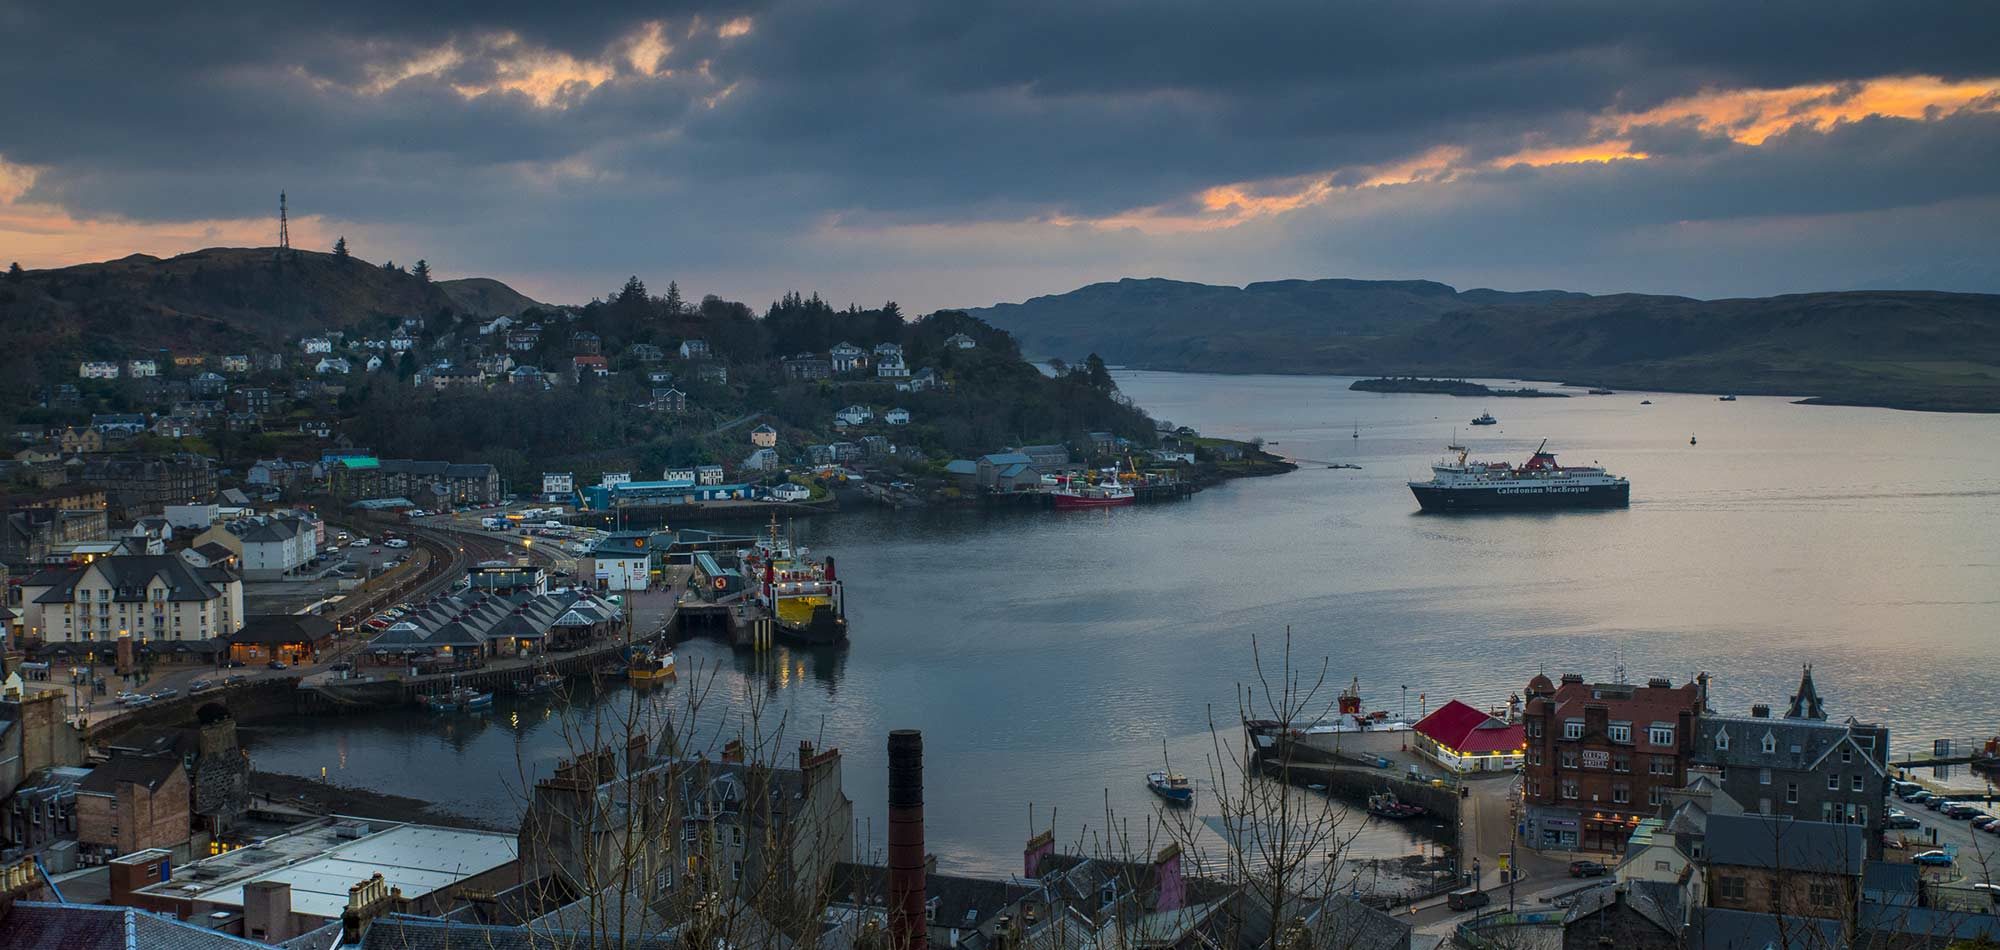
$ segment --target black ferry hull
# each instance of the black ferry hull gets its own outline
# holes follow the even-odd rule
[[[1424,484],[1411,484],[1411,489],[1424,512],[1520,510],[1549,510],[1583,508],[1620,508],[1629,506],[1629,482],[1612,485],[1571,486],[1555,485],[1519,485],[1448,488]]]

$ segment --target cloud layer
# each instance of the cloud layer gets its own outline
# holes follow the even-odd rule
[[[626,274],[756,300],[797,285],[867,302],[895,296],[916,309],[1017,298],[1128,274],[1231,282],[1287,276],[1424,276],[1463,284],[1735,295],[1872,285],[1999,291],[2000,193],[2000,9],[1988,3],[1888,4],[1499,2],[1197,4],[1025,2],[984,8],[912,2],[693,2],[569,9],[547,4],[215,3],[191,13],[152,5],[0,3],[0,256],[36,266],[270,239],[275,192],[291,191],[297,244],[346,236],[363,257],[432,260],[442,273],[499,275],[544,298],[574,299],[609,290]]]

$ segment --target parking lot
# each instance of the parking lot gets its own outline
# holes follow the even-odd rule
[[[408,554],[408,549],[388,548],[380,538],[370,539],[375,543],[362,547],[334,543],[335,532],[330,531],[328,543],[310,573],[299,577],[278,581],[246,582],[244,586],[245,614],[293,613],[357,585],[361,581],[389,568],[400,558]]]
[[[1925,865],[1922,872],[1925,879],[1940,884],[1989,884],[2000,880],[2000,834],[1979,829],[1973,824],[1986,815],[2000,815],[2000,808],[1984,802],[1968,802],[1980,815],[1966,818],[1953,818],[1923,803],[1892,798],[1889,806],[1917,822],[1918,827],[1888,831],[1892,840],[1907,841],[1907,847],[1885,851],[1885,858],[1894,861],[1917,861],[1919,856],[1933,851],[1945,851],[1952,859],[1952,863]]]

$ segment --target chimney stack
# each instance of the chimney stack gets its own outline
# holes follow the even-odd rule
[[[922,738],[918,730],[892,730],[888,742],[889,777],[888,800],[889,950],[924,950],[928,944],[926,905],[925,850],[922,801]]]
[[[1764,704],[1757,704],[1752,707],[1751,714],[1753,718],[1766,719],[1771,718],[1771,706]]]

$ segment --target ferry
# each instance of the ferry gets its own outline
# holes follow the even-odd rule
[[[1178,805],[1192,805],[1194,792],[1192,784],[1184,775],[1162,771],[1154,771],[1147,776],[1147,787],[1154,793],[1171,804]]]
[[[1496,425],[1498,420],[1488,412],[1483,412],[1469,422],[1475,426],[1487,426]]]
[[[671,650],[660,653],[645,647],[639,647],[632,651],[626,670],[626,678],[635,685],[654,685],[676,678],[675,657]]]
[[[794,545],[789,538],[781,538],[774,514],[767,537],[758,539],[753,547],[739,552],[744,576],[758,578],[754,600],[770,611],[781,634],[806,644],[825,645],[844,643],[849,639],[844,609],[844,588],[837,575],[833,557],[816,561],[808,557],[805,547]]]
[[[1134,504],[1136,496],[1133,489],[1116,481],[1081,482],[1073,479],[1060,482],[1051,493],[1056,508],[1061,510],[1126,506]]]
[[[426,698],[426,704],[432,712],[441,713],[475,712],[490,709],[493,703],[493,695],[489,692],[479,692],[467,687],[455,687],[447,692]]]
[[[1557,463],[1555,454],[1546,452],[1545,440],[1526,463],[1517,467],[1505,462],[1468,461],[1468,450],[1461,446],[1447,447],[1455,456],[1432,465],[1433,479],[1408,483],[1423,512],[1453,511],[1628,507],[1631,486],[1625,477],[1610,475],[1602,467],[1565,467]]]

